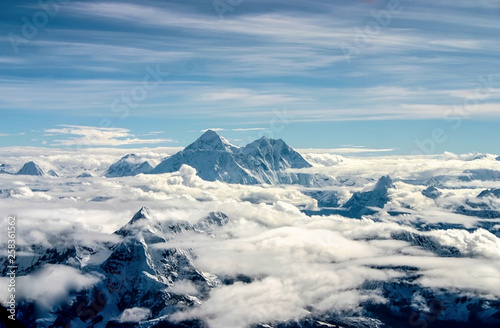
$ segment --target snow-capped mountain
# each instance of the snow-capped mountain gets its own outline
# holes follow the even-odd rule
[[[475,180],[486,181],[496,181],[500,180],[500,171],[491,170],[487,169],[475,169],[471,170],[465,170],[461,176],[460,175],[459,180],[464,181],[471,181]]]
[[[488,189],[483,191],[477,196],[478,198],[489,197],[495,197],[500,198],[500,188]]]
[[[422,194],[427,197],[432,199],[436,199],[443,194],[442,193],[442,192],[434,186],[430,186],[428,187],[422,191]]]
[[[27,175],[40,176],[44,175],[44,173],[42,169],[35,163],[32,161],[25,163],[21,169],[15,174],[20,175]]]
[[[304,194],[309,196],[318,201],[318,207],[324,208],[327,207],[338,207],[339,205],[339,195],[337,191],[325,190],[318,190],[314,191],[305,191],[303,192]]]
[[[0,167],[0,174],[12,174],[9,171],[9,166],[5,164],[1,164]]]
[[[383,176],[378,181],[372,190],[363,192],[356,192],[342,207],[347,210],[345,214],[350,217],[360,218],[360,216],[373,214],[376,212],[370,207],[384,208],[385,204],[389,201],[388,193],[388,189],[394,187],[392,180],[389,176]]]
[[[85,263],[85,270],[105,275],[105,282],[97,286],[105,301],[105,305],[98,314],[104,318],[105,327],[128,327],[128,325],[119,319],[125,312],[135,309],[148,309],[147,318],[153,319],[142,323],[151,328],[160,322],[167,324],[170,315],[201,303],[211,289],[220,285],[220,280],[215,276],[198,270],[192,261],[195,256],[191,250],[169,246],[168,242],[175,240],[177,235],[187,232],[210,234],[230,221],[224,213],[209,213],[207,217],[200,219],[198,223],[193,225],[186,221],[176,221],[158,222],[152,217],[149,208],[142,207],[131,220],[114,233],[123,239],[117,244],[109,246],[106,252],[87,249],[73,254],[81,263]],[[77,323],[83,321],[63,306],[55,322]],[[178,283],[189,283],[197,292],[178,292],[173,286]],[[93,291],[87,291],[82,294],[90,295]],[[90,321],[88,325],[94,326]]]
[[[216,291],[223,286],[240,285],[252,282],[252,278],[241,276],[218,276],[199,270],[195,263],[197,255],[193,250],[177,247],[175,241],[185,234],[206,234],[214,238],[232,220],[223,212],[211,212],[194,224],[181,220],[157,221],[148,208],[143,207],[125,224],[113,234],[119,239],[116,243],[105,242],[88,246],[78,245],[49,249],[31,247],[30,256],[21,256],[18,274],[24,274],[48,264],[64,264],[86,273],[100,276],[100,281],[92,288],[79,291],[54,310],[52,318],[37,322],[37,327],[53,327],[66,326],[103,328],[116,327],[138,327],[149,328],[172,327],[208,327],[201,321],[179,321],[174,319],[176,314],[198,308]],[[376,288],[388,299],[388,304],[371,305],[369,301],[358,315],[313,311],[298,320],[278,322],[262,322],[252,326],[265,328],[360,327],[387,327],[383,322],[393,322],[392,327],[399,327],[397,320],[407,320],[415,295],[424,295],[427,300],[437,300],[448,309],[439,316],[440,323],[452,320],[468,322],[473,315],[479,327],[493,327],[497,321],[499,302],[485,299],[472,294],[462,294],[458,291],[443,291],[420,287],[418,281],[419,276],[415,267],[394,268],[410,275],[405,280],[395,279],[384,282],[368,282],[362,287],[368,290]],[[436,238],[427,234],[400,230],[391,234],[392,239],[406,242],[419,248],[447,258],[463,256],[457,248],[444,245]],[[379,191],[391,187],[391,180],[383,176],[373,191]],[[142,313],[140,323],[127,321],[127,314],[134,311]],[[27,310],[31,305],[28,301],[18,304],[19,310]],[[383,241],[385,237],[375,235],[371,237]],[[35,261],[27,261],[31,256]]]
[[[138,174],[150,172],[153,168],[148,161],[144,161],[141,157],[134,154],[127,154],[118,161],[110,166],[104,175],[109,178],[114,177],[134,176]]]
[[[78,178],[90,178],[94,176],[91,173],[87,172],[83,172],[76,177]]]
[[[181,151],[167,158],[151,171],[150,174],[158,174],[178,171],[182,165],[186,164],[196,169],[198,176],[207,181],[221,181],[229,183],[246,184],[299,184],[309,186],[323,186],[331,183],[331,179],[322,175],[314,175],[288,172],[289,169],[298,169],[312,167],[309,163],[297,152],[282,140],[269,139],[264,137],[241,148],[233,145],[214,131],[208,130],[201,137]]]
[[[58,173],[54,170],[50,170],[46,173],[50,176],[55,177],[59,177]]]

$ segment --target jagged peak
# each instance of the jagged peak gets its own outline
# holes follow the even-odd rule
[[[131,154],[127,154],[120,159],[136,158],[139,157],[135,154],[133,153],[129,153]]]
[[[385,189],[394,188],[394,185],[392,179],[390,178],[391,177],[387,175],[381,177],[376,184],[373,190],[378,190]]]
[[[257,150],[261,151],[265,149],[273,149],[273,151],[286,149],[291,150],[293,149],[284,141],[281,139],[272,139],[265,136],[262,137],[248,144],[243,148],[243,152],[245,153],[249,153],[253,152]]]
[[[142,207],[139,211],[135,213],[135,214],[129,222],[131,224],[143,219],[151,219],[151,215],[150,210],[148,207]]]
[[[206,233],[211,234],[218,228],[222,227],[229,222],[229,217],[225,213],[217,211],[218,212],[211,212],[205,217],[199,220],[193,227],[198,230]]]
[[[202,134],[196,141],[186,147],[185,150],[205,150],[226,151],[231,152],[234,150],[238,149],[238,147],[231,144],[228,140],[221,136],[214,130],[208,130]]]
[[[143,231],[145,227],[150,230],[152,229],[156,229],[157,223],[152,220],[149,208],[143,207],[137,212],[136,212],[130,221],[114,233],[118,234],[124,236],[124,237],[132,235],[136,235],[136,233]]]

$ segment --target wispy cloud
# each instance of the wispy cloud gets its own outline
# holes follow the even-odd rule
[[[257,131],[261,131],[268,130],[265,128],[254,127],[250,128],[236,128],[232,129],[218,128],[211,128],[200,130],[200,132],[205,132],[209,130],[216,131],[227,131],[240,132]]]
[[[4,137],[17,136],[25,135],[27,133],[23,132],[19,132],[21,133],[13,133],[15,134],[7,133],[0,133],[0,137]]]
[[[70,139],[57,139],[52,142],[53,145],[64,146],[73,146],[77,145],[92,146],[115,146],[126,145],[149,144],[157,144],[171,142],[174,140],[168,139],[144,139],[136,138],[128,129],[120,128],[103,128],[87,126],[63,125],[59,128],[49,129],[45,130],[45,136],[56,136],[60,135],[73,136],[78,136]]]
[[[339,154],[362,153],[372,153],[389,152],[393,152],[397,149],[392,148],[382,149],[370,148],[366,148],[363,146],[357,146],[355,147],[330,148],[325,149],[319,148],[306,148],[298,149],[298,151],[305,154],[309,153],[320,154],[328,153],[335,154]]]
[[[142,134],[144,136],[149,136],[154,135],[163,134],[166,132],[162,131],[150,131],[150,132]]]

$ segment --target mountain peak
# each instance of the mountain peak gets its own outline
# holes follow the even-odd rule
[[[150,209],[146,207],[142,207],[132,218],[129,222],[131,224],[143,219],[150,219],[151,216]]]
[[[153,168],[148,161],[144,161],[142,157],[135,154],[127,154],[118,161],[111,165],[106,172],[105,176],[109,178],[116,177],[133,176],[137,175],[141,173],[146,173],[150,172]]]
[[[233,145],[227,140],[223,137],[219,135],[216,131],[212,130],[208,130],[200,136],[197,140],[185,148],[185,150],[205,150],[226,151],[231,152],[239,147]]]
[[[32,161],[25,163],[21,169],[17,172],[17,175],[31,175],[40,176],[44,175],[44,173],[38,165]]]
[[[386,190],[390,188],[394,188],[393,182],[389,175],[385,176],[382,176],[378,181],[375,186],[373,190],[380,190],[384,189]]]
[[[181,151],[163,160],[150,174],[158,174],[179,171],[184,163],[196,169],[198,176],[207,181],[221,181],[229,183],[250,184],[264,183],[269,184],[287,184],[326,185],[330,183],[329,178],[316,176],[310,174],[289,172],[288,169],[296,169],[312,167],[301,155],[281,139],[270,139],[266,137],[262,137],[240,148],[231,144],[216,132],[208,129],[201,137]]]
[[[133,159],[137,158],[137,155],[133,153],[129,153],[131,154],[127,154],[120,159],[126,160],[124,159]]]
[[[114,233],[125,237],[133,235],[137,235],[141,232],[150,231],[155,231],[158,225],[151,217],[150,209],[146,207],[142,207],[138,212],[134,214],[134,215],[130,221]]]

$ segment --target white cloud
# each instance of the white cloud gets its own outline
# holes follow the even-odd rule
[[[266,130],[266,128],[234,128],[236,129],[231,129],[231,131],[241,132],[241,131],[245,132],[243,131],[259,131]]]
[[[72,267],[61,265],[47,265],[41,269],[26,276],[17,277],[16,283],[17,299],[22,300],[35,301],[45,310],[51,310],[61,302],[65,300],[69,295],[69,290],[74,290],[78,291],[85,288],[88,288],[100,281],[99,277],[88,274],[83,274],[78,270]],[[0,279],[0,284],[3,287],[0,292],[0,300],[5,300],[7,296],[7,287],[9,279],[4,277]]]
[[[61,125],[63,128],[45,129],[45,136],[62,135],[70,135],[81,136],[79,137],[70,139],[54,140],[52,144],[62,146],[113,146],[139,144],[154,144],[170,142],[174,140],[168,139],[143,139],[135,138],[134,135],[130,134],[130,130],[122,128],[104,128],[85,126],[65,125]]]
[[[151,310],[146,308],[138,308],[137,307],[133,308],[125,309],[121,315],[119,319],[119,322],[138,322],[142,321],[146,319],[150,316]]]
[[[200,132],[204,132],[203,133],[209,130],[216,131],[224,131],[227,129],[221,128],[210,128],[206,129],[200,130]]]
[[[338,191],[344,201],[354,192],[371,188],[379,176],[388,174],[396,180],[389,194],[391,200],[384,211],[374,216],[358,220],[335,215],[310,217],[300,212],[298,208],[314,208],[318,203],[301,192],[301,186],[246,186],[204,181],[199,178],[193,168],[184,165],[179,172],[110,179],[102,177],[103,169],[124,154],[123,150],[90,148],[77,152],[48,148],[1,148],[0,155],[8,164],[19,165],[31,158],[47,167],[65,167],[64,175],[58,178],[0,175],[1,189],[16,192],[18,197],[0,197],[0,205],[5,212],[17,214],[20,233],[17,241],[21,249],[33,245],[60,248],[75,245],[97,248],[105,242],[111,244],[119,242],[121,237],[110,234],[124,225],[141,206],[151,206],[153,218],[160,222],[185,220],[193,224],[212,211],[221,211],[229,216],[228,224],[215,231],[212,236],[195,233],[177,234],[173,240],[152,247],[189,249],[197,256],[192,260],[200,272],[230,276],[243,275],[250,280],[214,288],[201,304],[177,315],[178,319],[203,317],[213,327],[247,327],[254,322],[288,320],[322,312],[356,314],[365,302],[387,303],[380,289],[364,290],[363,286],[370,281],[392,282],[408,278],[404,271],[396,271],[399,266],[417,267],[420,278],[414,282],[424,289],[470,294],[494,299],[500,295],[498,286],[500,242],[493,230],[476,229],[480,219],[452,213],[453,207],[462,204],[486,188],[495,186],[495,181],[458,182],[439,189],[444,193],[436,202],[420,194],[426,186],[407,183],[404,179],[425,179],[442,174],[458,176],[464,169],[485,168],[500,171],[500,162],[489,155],[471,162],[472,155],[462,156],[451,154],[419,157],[415,156],[345,157],[331,154],[310,153],[308,159],[315,159],[316,166],[305,171],[331,174],[340,185],[327,188]],[[455,247],[461,254],[459,258],[440,258],[433,250],[392,238],[398,232],[418,233],[433,238],[440,247]],[[190,281],[179,280],[164,291],[199,297],[204,291]],[[157,160],[172,153],[175,149],[133,149],[138,155]],[[143,309],[128,309],[119,319],[123,321],[142,321],[150,315]],[[472,229],[441,229],[419,232],[414,223],[432,226],[453,223]],[[64,283],[75,273],[73,268],[62,267],[60,277]],[[95,177],[82,180],[74,177],[84,169],[92,171]],[[390,208],[404,210],[408,215],[393,217],[384,212]],[[79,274],[78,286],[87,286],[93,276]],[[94,202],[89,200],[97,196],[112,197],[107,202]],[[30,297],[35,297],[44,291],[35,286]],[[6,222],[0,220],[0,230],[6,230]],[[35,273],[25,281],[37,280]],[[51,278],[56,273],[41,271]],[[58,299],[62,289],[52,299]]]
[[[195,284],[192,281],[184,279],[186,280],[181,280],[177,281],[171,286],[167,289],[167,291],[175,294],[180,294],[185,295],[183,294],[194,295],[198,295],[199,293],[198,289],[197,289]]]
[[[17,136],[25,135],[27,133],[23,132],[18,133],[13,134],[7,133],[0,133],[0,137],[4,137]]]
[[[369,153],[388,152],[392,152],[396,150],[396,149],[391,148],[381,149],[367,148],[361,147],[353,147],[351,148],[330,148],[326,149],[316,148],[306,148],[298,149],[298,151],[309,154],[318,154],[335,153],[339,154],[360,153]]]

